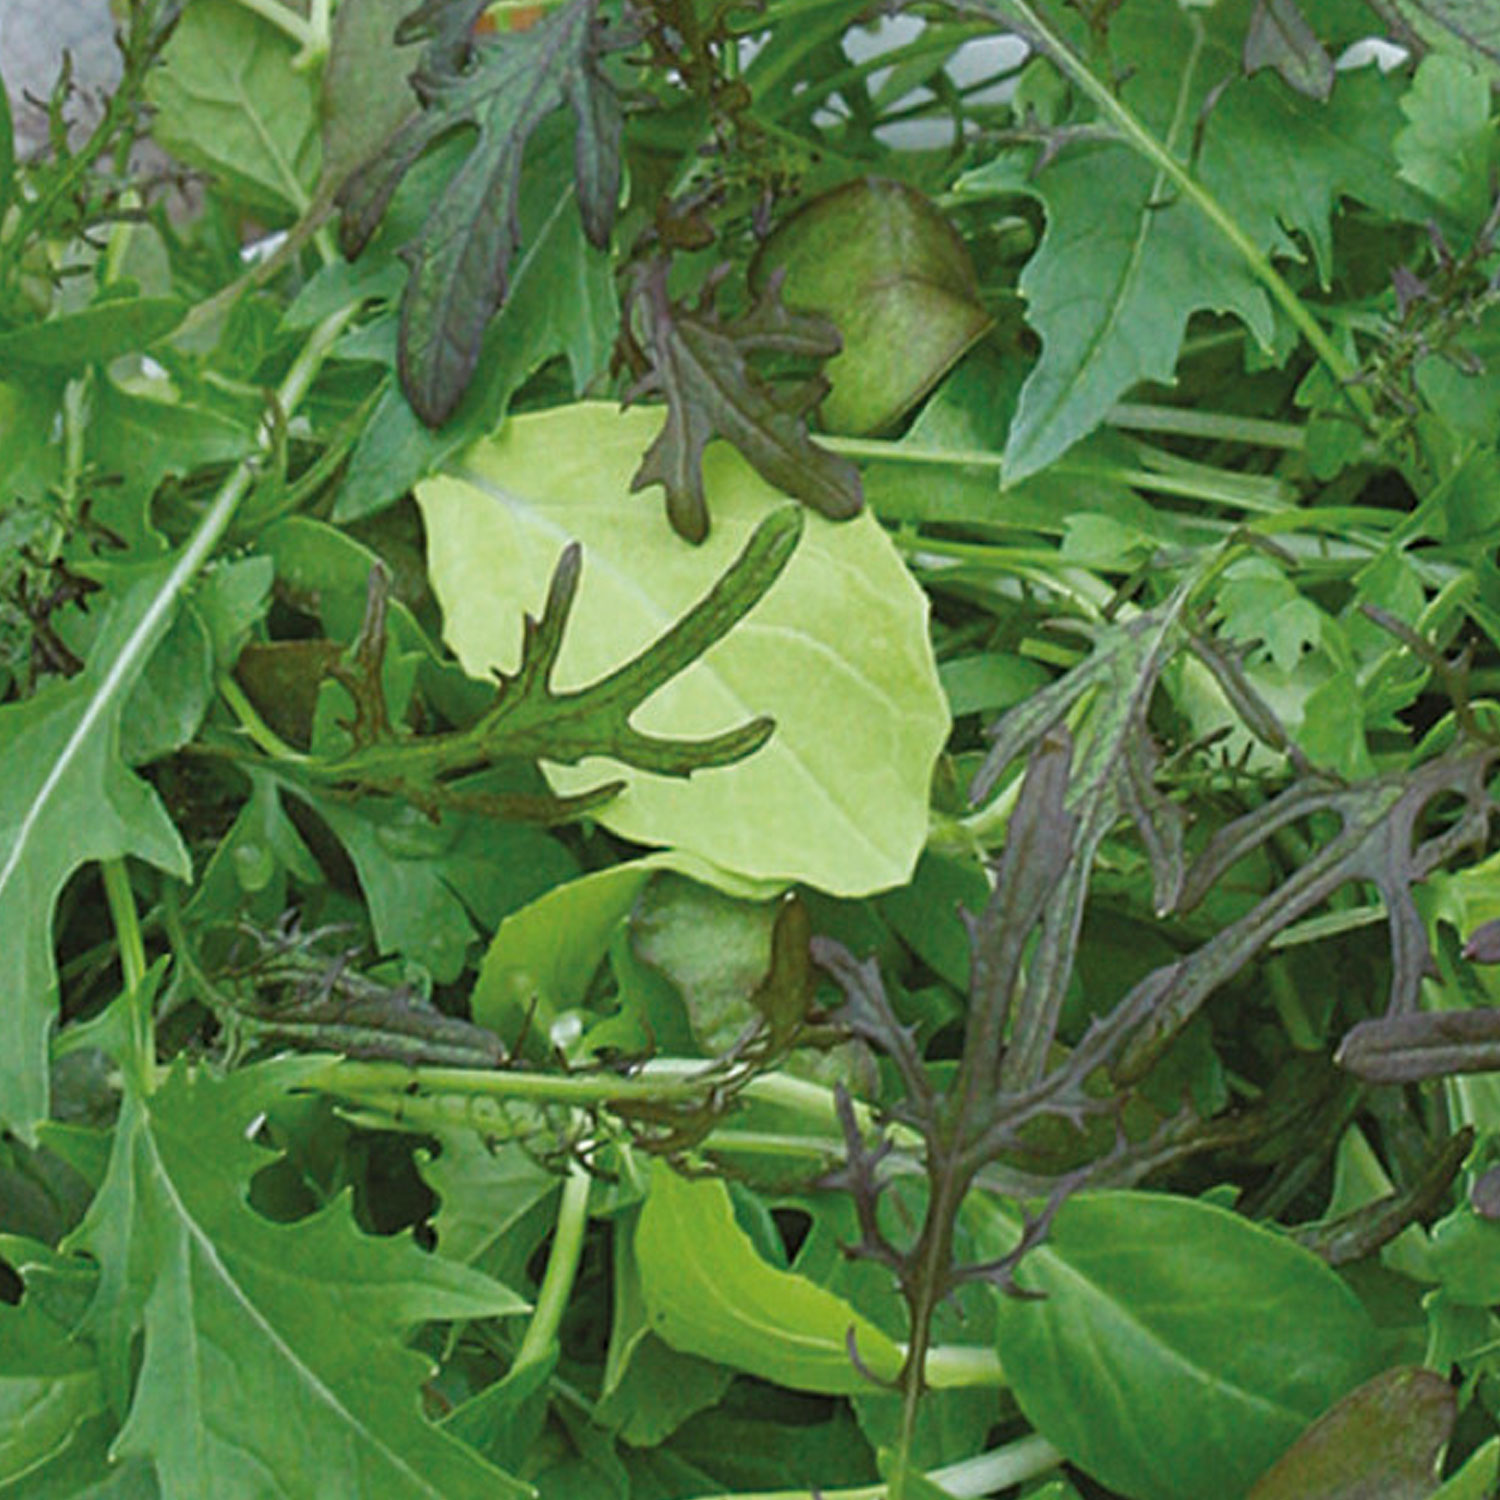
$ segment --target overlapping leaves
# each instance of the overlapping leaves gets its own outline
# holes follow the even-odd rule
[[[608,245],[620,186],[620,109],[599,67],[605,44],[597,0],[571,0],[528,31],[477,42],[468,38],[484,0],[429,0],[402,23],[397,39],[433,38],[412,81],[424,108],[393,135],[376,158],[348,180],[340,193],[343,251],[355,257],[371,238],[403,177],[430,146],[459,130],[477,131],[472,152],[448,182],[409,255],[412,271],[402,302],[400,361],[402,384],[413,409],[432,426],[451,417],[475,370],[486,325],[507,294],[511,262],[520,242],[518,206],[528,139],[544,120],[566,106],[576,118],[574,165],[579,213],[591,244]]]

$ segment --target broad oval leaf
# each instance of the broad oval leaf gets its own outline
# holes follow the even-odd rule
[[[763,247],[752,269],[752,281],[762,286],[778,269],[786,274],[781,294],[788,305],[822,312],[836,324],[844,347],[826,366],[831,388],[820,409],[831,430],[863,434],[886,428],[926,394],[990,326],[992,320],[980,300],[974,269],[965,246],[946,219],[922,193],[898,181],[864,176],[811,201],[780,226]]]
[[[1332,1270],[1302,1247],[1223,1209],[1189,1199],[1134,1192],[1081,1195],[1062,1206],[1046,1243],[1026,1257],[1018,1276],[1023,1287],[1044,1294],[1040,1301],[1001,1299],[998,1327],[1000,1353],[1017,1401],[1038,1430],[1080,1468],[1132,1500],[1201,1500],[1207,1475],[1218,1493],[1241,1494],[1325,1409],[1378,1368],[1377,1332],[1355,1297]]]
[[[635,1242],[643,1297],[651,1329],[669,1346],[794,1389],[835,1394],[870,1394],[873,1376],[886,1381],[897,1375],[904,1357],[899,1346],[839,1297],[801,1275],[779,1269],[761,1258],[735,1219],[727,1187],[719,1178],[686,1179],[662,1164],[653,1170],[650,1190],[639,1219]],[[862,1372],[849,1355],[851,1339],[865,1368]]]
[[[627,788],[596,816],[624,838],[685,850],[722,869],[761,879],[800,880],[843,896],[864,894],[905,882],[926,839],[929,777],[948,730],[947,711],[927,636],[927,602],[873,516],[833,523],[810,513],[800,546],[780,579],[745,621],[645,704],[634,720],[641,731],[672,737],[704,737],[765,713],[777,723],[771,742],[747,760],[680,781],[599,761],[546,769],[553,787],[564,794],[623,777]],[[557,555],[571,538],[584,545],[583,575],[553,684],[561,690],[585,685],[621,665],[684,614],[723,574],[755,528],[783,499],[722,443],[709,450],[705,469],[716,521],[708,541],[685,548],[649,508],[629,498],[630,478],[654,434],[658,413],[588,403],[515,418],[498,437],[469,449],[451,473],[417,486],[428,534],[430,576],[444,612],[446,638],[471,676],[516,668],[523,608],[537,614]]]

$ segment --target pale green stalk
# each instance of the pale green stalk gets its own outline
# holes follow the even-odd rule
[[[571,1295],[579,1264],[588,1220],[588,1206],[591,1178],[581,1164],[573,1162],[564,1181],[546,1269],[533,1313],[510,1374],[544,1361],[556,1346],[562,1318]]]
[[[991,1451],[927,1473],[925,1478],[955,1500],[977,1500],[1045,1474],[1062,1463],[1064,1456],[1041,1436],[1033,1434]],[[891,1490],[885,1483],[837,1489],[795,1490],[717,1495],[701,1500],[890,1500]]]

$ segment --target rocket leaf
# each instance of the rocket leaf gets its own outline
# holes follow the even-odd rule
[[[467,43],[455,39],[484,7],[471,0],[429,0],[398,29],[399,42],[427,34],[434,38],[413,78],[423,111],[395,133],[378,156],[346,183],[337,200],[344,213],[341,247],[352,259],[367,245],[403,177],[431,145],[462,128],[478,131],[473,149],[438,198],[417,242],[407,252],[413,268],[402,302],[400,361],[401,382],[414,411],[432,427],[451,417],[474,374],[486,325],[508,294],[511,259],[521,243],[518,212],[523,162],[531,135],[542,122],[566,104],[575,113],[574,172],[585,234],[597,248],[609,242],[620,188],[620,109],[598,63],[606,44],[596,0],[572,0],[528,31]]]
[[[400,1343],[406,1330],[426,1319],[491,1316],[522,1311],[525,1304],[501,1284],[397,1240],[367,1237],[355,1230],[346,1200],[292,1225],[265,1220],[245,1202],[249,1179],[268,1159],[246,1139],[247,1124],[316,1060],[284,1059],[221,1079],[179,1068],[149,1097],[126,1093],[106,1182],[74,1242],[98,1259],[102,1275],[91,1329],[100,1342],[106,1388],[118,1401],[128,1388],[134,1333],[144,1330],[143,1354],[116,1453],[154,1458],[165,1493],[249,1500],[262,1495],[496,1500],[528,1491],[420,1418],[417,1393],[427,1361]]]
[[[57,973],[53,950],[53,909],[66,881],[86,861],[136,855],[186,880],[190,871],[188,853],[154,790],[127,768],[120,756],[121,718],[132,688],[170,620],[176,572],[162,564],[143,571],[129,589],[122,590],[102,624],[84,672],[23,702],[0,707],[0,751],[12,768],[0,784],[0,1119],[24,1134],[47,1113],[47,1035],[56,998]]]
[[[1269,350],[1275,325],[1268,296],[1243,250],[1247,239],[1262,253],[1300,258],[1303,250],[1287,231],[1303,236],[1325,281],[1331,265],[1330,216],[1341,195],[1353,196],[1396,217],[1426,217],[1398,180],[1390,143],[1400,125],[1397,84],[1368,70],[1341,76],[1326,105],[1292,91],[1275,76],[1238,77],[1249,6],[1240,0],[1212,10],[1126,6],[1110,24],[1110,43],[1123,101],[1146,131],[1183,161],[1191,155],[1201,130],[1196,176],[1238,227],[1238,246],[1128,145],[1093,134],[1060,149],[1050,141],[1035,164],[1009,153],[971,175],[959,185],[984,194],[1003,187],[1040,197],[1047,208],[1047,231],[1020,278],[1029,323],[1043,337],[1043,355],[1024,386],[1005,452],[1008,483],[1044,468],[1101,422],[1111,403],[1141,380],[1172,380],[1188,319],[1199,309],[1232,314]]]

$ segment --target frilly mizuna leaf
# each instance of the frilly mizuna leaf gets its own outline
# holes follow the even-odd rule
[[[632,491],[660,483],[666,493],[671,524],[685,539],[700,543],[710,530],[703,469],[704,449],[715,436],[731,442],[764,480],[833,519],[856,515],[862,504],[861,480],[853,463],[813,443],[805,417],[827,388],[822,376],[781,391],[751,368],[749,356],[773,352],[809,359],[825,359],[839,352],[839,332],[822,315],[791,310],[781,302],[778,280],[768,280],[750,310],[730,321],[720,317],[712,305],[718,282],[711,278],[696,306],[686,307],[668,296],[668,260],[658,257],[638,269],[628,306],[639,325],[639,343],[626,326],[627,346],[641,373],[626,400],[653,393],[666,401],[666,419],[631,482]]]
[[[906,881],[926,838],[929,775],[947,734],[948,714],[926,635],[927,603],[873,517],[835,524],[809,514],[801,542],[781,577],[740,625],[639,709],[635,727],[654,736],[703,737],[762,713],[776,721],[771,741],[745,761],[677,780],[589,759],[574,767],[546,767],[550,782],[563,794],[619,778],[626,788],[597,814],[616,833],[645,844],[673,846],[742,876],[810,883],[835,893],[856,896]],[[535,611],[559,553],[571,538],[584,546],[584,570],[554,676],[559,691],[610,673],[684,614],[725,571],[756,526],[783,500],[724,444],[707,451],[705,473],[718,524],[703,547],[687,548],[629,497],[630,477],[657,421],[655,413],[586,403],[513,419],[498,438],[469,449],[452,473],[417,487],[429,537],[429,569],[444,612],[446,638],[471,676],[516,669],[522,611]]]
[[[172,619],[173,597],[182,580],[164,563],[146,570],[117,600],[103,622],[84,672],[21,703],[0,707],[0,752],[9,768],[0,783],[0,1120],[24,1134],[47,1113],[47,1037],[56,997],[57,978],[52,939],[53,907],[68,878],[87,861],[135,855],[185,880],[191,871],[187,851],[154,790],[125,766],[120,756],[121,714],[148,658]]]
[[[521,1500],[527,1489],[421,1418],[418,1391],[430,1364],[402,1343],[411,1326],[429,1319],[482,1317],[519,1312],[526,1306],[504,1286],[398,1239],[367,1236],[355,1227],[346,1199],[291,1225],[265,1220],[245,1202],[249,1180],[270,1158],[246,1140],[246,1128],[265,1104],[327,1060],[283,1059],[221,1079],[179,1068],[149,1097],[126,1093],[108,1174],[89,1215],[74,1237],[101,1265],[99,1292],[88,1323],[100,1346],[107,1391],[130,1406],[115,1452],[153,1458],[166,1495],[258,1500],[267,1495],[326,1500]],[[132,1380],[132,1350],[137,1329],[145,1331],[141,1363]]]

